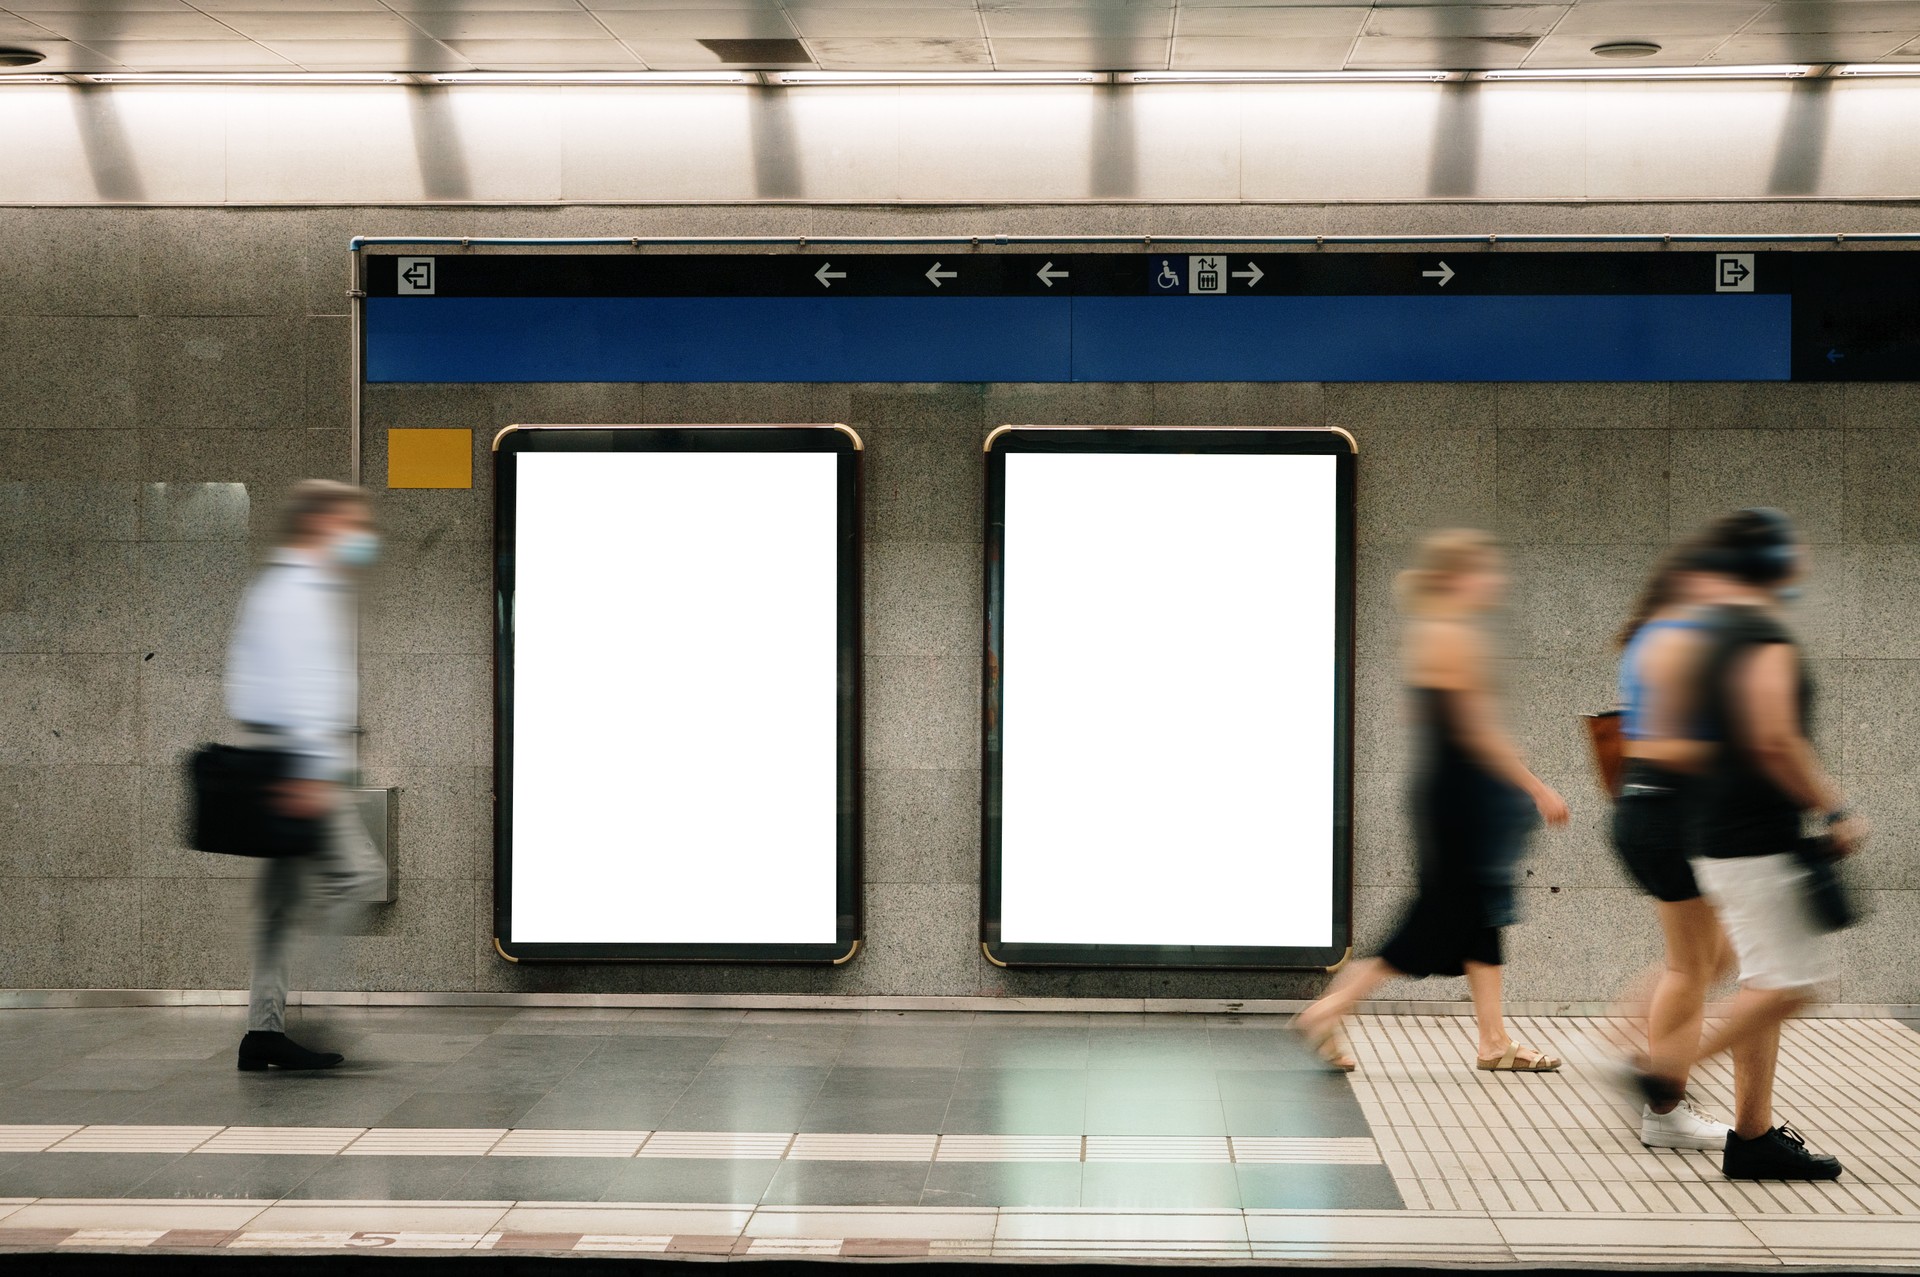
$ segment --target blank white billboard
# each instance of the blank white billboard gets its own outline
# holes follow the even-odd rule
[[[1314,948],[1334,943],[1335,794],[1338,759],[1339,459],[1330,455],[1012,452],[1005,457],[1000,719],[1001,781],[999,941],[1006,945]]]
[[[511,605],[511,788],[510,943],[609,945],[832,945],[837,935],[838,457],[833,452],[524,452],[517,457]]]

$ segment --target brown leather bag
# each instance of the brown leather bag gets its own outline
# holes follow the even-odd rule
[[[1604,792],[1609,799],[1619,798],[1624,768],[1622,725],[1622,711],[1615,709],[1583,715],[1593,753],[1597,772]]]

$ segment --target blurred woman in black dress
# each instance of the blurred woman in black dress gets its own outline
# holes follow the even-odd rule
[[[1478,1023],[1477,1067],[1490,1071],[1547,1072],[1560,1068],[1560,1060],[1512,1041],[1503,1023],[1501,928],[1517,920],[1513,887],[1528,835],[1537,819],[1563,825],[1569,813],[1562,798],[1528,769],[1501,723],[1490,680],[1490,659],[1479,619],[1499,606],[1507,585],[1502,557],[1492,537],[1480,531],[1458,530],[1430,535],[1399,583],[1403,607],[1410,617],[1405,644],[1405,671],[1419,759],[1409,801],[1419,860],[1419,893],[1379,956],[1347,966],[1323,997],[1302,1012],[1295,1024],[1331,1066],[1348,1071],[1356,1066],[1340,1031],[1341,1020],[1380,984],[1394,976],[1466,976]]]

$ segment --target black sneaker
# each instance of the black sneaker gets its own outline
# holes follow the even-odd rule
[[[1780,1125],[1751,1140],[1742,1139],[1730,1131],[1727,1137],[1722,1164],[1723,1174],[1730,1179],[1783,1180],[1835,1180],[1842,1174],[1842,1165],[1836,1157],[1809,1152],[1803,1137],[1789,1126]]]
[[[293,1041],[282,1032],[248,1031],[239,1048],[237,1065],[240,1071],[264,1071],[271,1067],[292,1070],[312,1070],[332,1068],[343,1062],[344,1057],[338,1053],[311,1050]]]

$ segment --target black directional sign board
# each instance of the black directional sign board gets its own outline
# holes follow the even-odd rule
[[[968,311],[980,322],[1046,325],[1050,308],[1018,310],[1019,298],[1071,307],[1077,341],[1106,340],[1089,360],[1067,351],[1071,379],[1111,374],[1115,346],[1133,338],[1155,343],[1156,325],[1205,332],[1216,321],[1276,335],[1330,332],[1330,341],[1349,329],[1374,329],[1389,343],[1422,343],[1435,332],[1517,334],[1525,344],[1556,326],[1569,344],[1584,340],[1583,333],[1607,347],[1562,375],[1550,348],[1504,360],[1466,358],[1458,378],[1920,380],[1920,253],[1845,247],[1738,253],[1673,249],[1569,252],[1459,245],[1432,251],[1198,252],[1152,248],[1110,253],[1026,253],[968,246],[904,252],[835,252],[829,245],[763,253],[505,252],[490,249],[424,248],[368,256],[365,281],[370,299],[900,299],[888,323],[928,326],[950,344],[957,312],[916,304],[1001,298],[1014,309]],[[1388,361],[1374,374],[1339,351],[1326,370],[1306,359],[1272,374],[1365,380],[1434,375],[1419,359]],[[1147,368],[1141,379],[1202,379],[1200,356],[1161,359],[1164,377]],[[798,313],[742,305],[741,323],[793,323]],[[1698,357],[1660,356],[1638,363],[1632,345],[1688,346]],[[1182,306],[1139,313],[1133,303],[1095,299],[1181,298]],[[1189,312],[1196,300],[1234,301],[1234,308]],[[682,314],[666,303],[650,312],[663,322]],[[1538,307],[1489,299],[1538,299]],[[1429,360],[1460,353],[1443,345]]]

